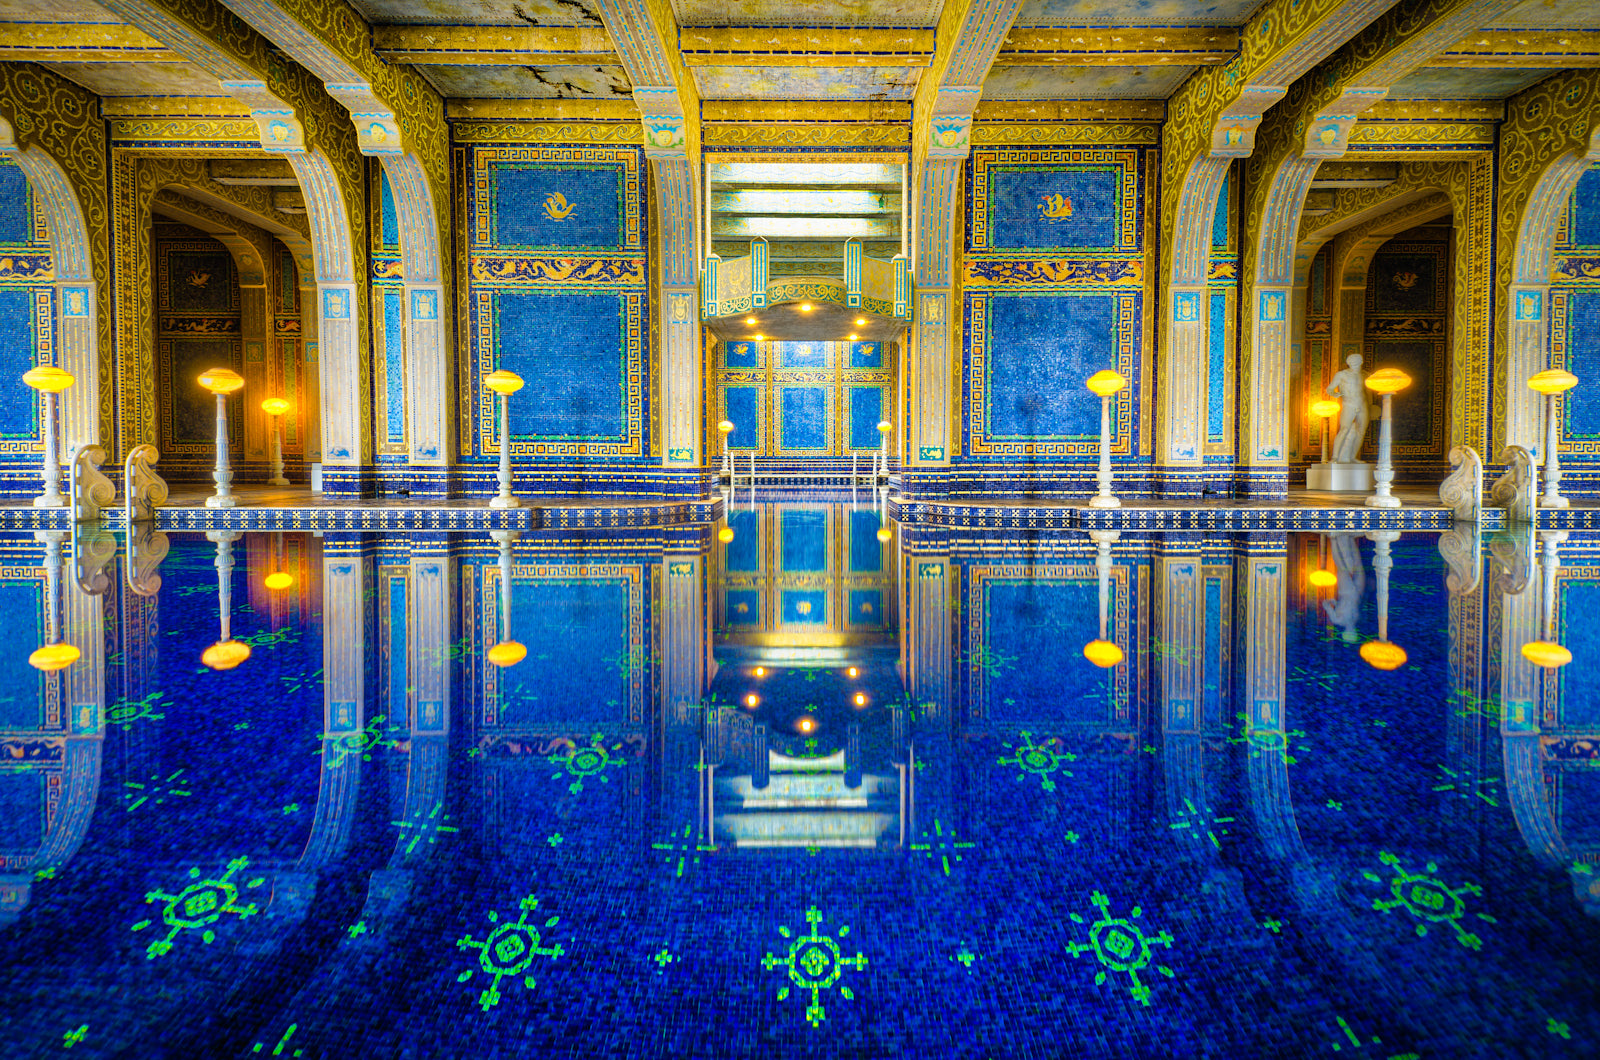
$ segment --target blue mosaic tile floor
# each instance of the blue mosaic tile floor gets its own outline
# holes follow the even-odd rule
[[[9,1056],[620,1057],[1585,1057],[1600,1050],[1600,700],[1591,607],[1600,606],[1600,534],[1566,533],[1087,531],[968,540],[933,525],[906,530],[867,508],[801,500],[755,506],[706,534],[453,532],[176,532],[148,537],[0,530],[0,610],[13,650],[0,665],[0,1006]],[[1521,654],[1531,640],[1564,644],[1574,661],[1546,671]],[[59,671],[30,666],[29,651],[64,643],[79,654]]]

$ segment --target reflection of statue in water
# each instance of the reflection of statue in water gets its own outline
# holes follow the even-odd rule
[[[1341,403],[1339,427],[1332,444],[1332,461],[1338,463],[1355,463],[1367,432],[1369,411],[1361,370],[1362,356],[1354,354],[1347,358],[1347,368],[1336,373],[1324,392],[1330,394],[1337,393]]]
[[[1336,599],[1324,602],[1324,608],[1329,620],[1342,628],[1342,639],[1347,643],[1354,643],[1360,638],[1356,628],[1365,587],[1365,575],[1358,544],[1361,535],[1352,533],[1333,534],[1331,546],[1332,558],[1337,576]]]

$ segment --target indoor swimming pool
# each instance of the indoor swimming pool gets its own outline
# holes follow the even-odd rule
[[[1350,1057],[1374,1060],[1594,1056],[1600,1039],[1600,626],[1600,533],[1522,531],[1167,533],[1128,530],[993,532],[897,524],[871,506],[794,500],[740,506],[713,524],[595,531],[340,532],[0,531],[0,600],[13,649],[0,664],[0,1010],[9,1056],[136,1057]]]

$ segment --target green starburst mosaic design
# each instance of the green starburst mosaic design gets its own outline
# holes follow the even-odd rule
[[[436,844],[443,833],[456,833],[460,829],[445,823],[451,818],[448,813],[443,812],[443,803],[436,803],[427,813],[420,813],[399,821],[392,821],[391,824],[400,830],[402,837],[409,837],[403,853],[409,856],[423,841],[430,845]]]
[[[659,662],[654,654],[646,653],[642,646],[635,646],[630,649],[618,652],[607,660],[608,665],[622,677],[642,674],[647,664]]]
[[[701,853],[714,852],[717,848],[713,845],[702,844],[693,833],[692,826],[685,825],[681,834],[671,834],[667,842],[652,843],[652,849],[665,852],[665,859],[668,864],[676,863],[674,876],[677,880],[683,878],[687,868],[699,865]]]
[[[1196,843],[1207,841],[1215,848],[1221,850],[1220,837],[1230,833],[1228,825],[1235,822],[1236,818],[1215,816],[1208,811],[1197,807],[1190,799],[1185,798],[1181,809],[1176,812],[1177,819],[1168,826],[1170,830],[1181,833]]]
[[[997,678],[1007,671],[1015,668],[1018,657],[996,651],[984,644],[968,654],[965,661],[969,670],[983,673],[990,678]]]
[[[1030,732],[1021,731],[1021,744],[1006,744],[1005,749],[1011,752],[1013,756],[997,758],[997,765],[1015,767],[1018,771],[1016,779],[1020,781],[1030,775],[1038,777],[1043,791],[1054,792],[1057,786],[1053,777],[1056,773],[1069,777],[1073,775],[1070,770],[1063,768],[1063,763],[1077,760],[1077,756],[1069,752],[1060,752],[1060,738],[1049,737],[1036,744]]]
[[[1395,872],[1388,882],[1391,897],[1374,899],[1371,908],[1386,913],[1399,909],[1405,910],[1419,921],[1415,926],[1416,935],[1425,938],[1431,925],[1443,925],[1453,932],[1458,943],[1475,951],[1482,947],[1481,938],[1467,930],[1462,922],[1467,915],[1467,896],[1481,896],[1484,891],[1476,884],[1464,883],[1451,887],[1437,877],[1438,865],[1430,860],[1421,874],[1403,869],[1398,855],[1380,851],[1379,860]],[[1473,918],[1495,924],[1495,918],[1487,914],[1473,913]],[[1367,871],[1364,876],[1372,882],[1383,882],[1383,877]]]
[[[791,940],[785,955],[765,954],[762,963],[766,970],[785,969],[790,984],[779,988],[777,995],[779,1001],[787,1000],[793,989],[809,991],[810,997],[806,1013],[807,1022],[815,1029],[827,1017],[820,999],[821,992],[835,986],[848,968],[863,972],[867,966],[867,957],[858,951],[853,957],[845,957],[840,943],[833,938],[819,933],[823,914],[814,904],[805,914],[808,927],[805,934],[796,937],[787,926],[779,926],[779,935]],[[848,986],[839,986],[839,993],[845,1000],[854,1000],[854,994]],[[849,935],[850,927],[840,926],[837,933],[840,941]]]
[[[1143,1005],[1148,1006],[1152,995],[1151,987],[1140,979],[1140,970],[1150,967],[1163,976],[1174,978],[1173,968],[1153,963],[1152,945],[1170,948],[1173,938],[1165,929],[1155,936],[1148,935],[1134,921],[1142,917],[1142,908],[1134,905],[1127,918],[1114,918],[1109,913],[1110,899],[1103,892],[1094,891],[1090,900],[1100,911],[1100,916],[1089,928],[1088,942],[1071,942],[1066,948],[1073,957],[1092,952],[1101,966],[1095,977],[1095,985],[1104,985],[1109,972],[1126,973],[1131,981],[1130,994]],[[1077,913],[1068,915],[1074,923],[1085,924],[1085,919]]]
[[[371,761],[373,752],[383,740],[386,715],[377,715],[362,730],[346,735],[319,740],[319,746],[313,753],[319,755],[324,754],[323,742],[330,743],[334,754],[333,767],[341,767],[349,758],[357,757],[362,761]]]
[[[1438,793],[1449,793],[1461,798],[1470,800],[1476,799],[1495,807],[1500,806],[1498,789],[1499,777],[1475,777],[1469,774],[1452,770],[1444,766],[1439,766],[1432,790]]]
[[[499,1003],[503,996],[499,988],[502,979],[508,976],[521,977],[524,987],[530,990],[537,986],[536,977],[527,973],[537,956],[559,959],[566,952],[559,943],[549,946],[543,945],[540,928],[528,922],[528,918],[537,908],[539,899],[529,894],[519,902],[520,914],[515,921],[500,923],[499,913],[493,909],[487,913],[487,919],[497,926],[481,941],[465,935],[457,941],[458,950],[475,949],[479,951],[478,968],[465,971],[456,978],[459,983],[465,983],[480,971],[490,977],[490,983],[479,995],[478,1002],[485,1013]],[[543,930],[549,930],[559,923],[559,917],[551,916],[544,921]]]
[[[185,931],[202,930],[202,939],[207,945],[214,941],[215,934],[210,928],[226,913],[243,920],[257,914],[260,910],[255,904],[239,905],[240,888],[233,880],[234,875],[251,864],[247,857],[241,856],[230,861],[225,872],[217,878],[202,878],[200,867],[192,867],[187,874],[193,881],[176,894],[160,891],[146,892],[145,903],[165,902],[160,920],[167,929],[166,935],[151,942],[146,951],[147,960],[153,960],[172,950],[175,939]],[[132,925],[135,932],[151,927],[154,922],[147,919]],[[257,878],[245,884],[246,890],[262,886],[264,880]]]
[[[1276,757],[1287,765],[1297,764],[1302,756],[1311,751],[1310,745],[1304,742],[1308,732],[1303,730],[1269,731],[1250,731],[1248,713],[1240,712],[1235,715],[1240,723],[1239,735],[1229,737],[1229,743],[1246,745],[1249,756],[1253,759]]]
[[[923,833],[921,842],[910,843],[910,849],[931,859],[937,858],[941,864],[943,873],[947,877],[952,874],[952,862],[958,863],[962,861],[961,851],[971,849],[978,845],[974,842],[959,840],[957,833],[953,828],[947,830],[939,818],[935,818],[932,831]]]
[[[106,709],[106,721],[108,726],[114,725],[122,728],[125,732],[141,721],[159,721],[164,719],[165,715],[157,710],[158,707],[165,707],[171,704],[164,699],[164,694],[160,692],[153,692],[137,700],[125,698],[119,700]]]
[[[81,1025],[77,1028],[64,1033],[63,1038],[63,1049],[71,1049],[75,1044],[80,1044],[86,1040],[89,1025],[86,1023]]]
[[[607,746],[598,732],[591,736],[591,744],[574,746],[565,753],[548,756],[547,761],[561,768],[550,776],[552,780],[570,778],[569,793],[576,794],[583,792],[586,780],[597,779],[600,784],[609,784],[605,770],[627,766],[626,759],[619,754],[623,747],[621,742]]]
[[[169,798],[180,798],[192,796],[192,792],[188,790],[188,782],[182,779],[185,770],[180,769],[166,776],[156,772],[142,782],[124,782],[126,803],[125,810],[132,812],[148,802],[154,805],[161,805]]]

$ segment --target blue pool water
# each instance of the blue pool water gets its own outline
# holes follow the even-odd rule
[[[887,523],[873,510],[798,501],[735,512],[724,524],[597,534],[177,534],[151,538],[0,533],[0,609],[12,649],[0,663],[0,1011],[8,1056],[597,1057],[1581,1057],[1600,1053],[1600,691],[1595,688],[1600,536],[1501,534],[1480,543],[1466,533],[1038,534],[1011,538]],[[225,614],[249,658],[224,671],[204,665]],[[55,673],[30,667],[29,651],[55,641],[75,645],[81,657]],[[1537,639],[1564,643],[1575,661],[1543,671],[1521,655]]]

